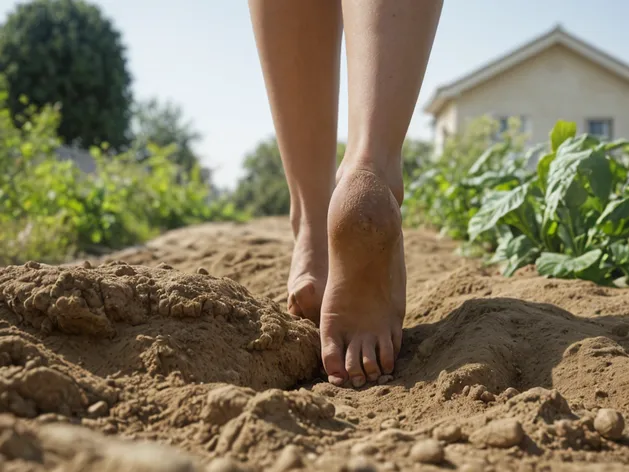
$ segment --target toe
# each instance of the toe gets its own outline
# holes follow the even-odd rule
[[[303,317],[303,314],[299,305],[297,302],[296,298],[294,293],[290,293],[288,297],[287,304],[287,309],[290,314],[299,317]]]
[[[321,304],[321,299],[313,281],[307,280],[294,287],[288,300],[288,311],[292,314],[304,318],[309,319],[318,325],[319,324]]]
[[[390,374],[393,372],[395,360],[395,355],[393,343],[392,339],[390,334],[380,336],[378,342],[380,365],[384,374]]]
[[[348,376],[344,366],[344,344],[341,338],[330,335],[322,328],[321,336],[322,348],[322,359],[323,365],[328,376],[328,381],[333,384],[339,386],[343,385],[346,381]]]
[[[355,337],[349,344],[346,355],[345,367],[350,377],[353,387],[360,387],[364,385],[366,381],[364,372],[361,364],[361,352],[362,342]]]
[[[402,329],[401,327],[398,327],[393,330],[392,337],[393,346],[394,352],[394,357],[396,360],[401,350],[403,334]]]
[[[362,346],[362,359],[364,371],[369,381],[376,381],[380,377],[381,373],[380,367],[379,367],[376,354],[376,344],[375,339],[364,340]]]

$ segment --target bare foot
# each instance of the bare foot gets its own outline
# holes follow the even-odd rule
[[[392,373],[401,345],[403,320],[405,309],[406,276],[399,204],[385,181],[370,171],[345,169],[332,196],[328,216],[329,274],[322,305],[321,324],[322,358],[330,382],[341,386],[349,379],[354,387],[360,387],[368,380],[377,380],[380,375]]]
[[[322,300],[327,278],[328,262],[325,227],[316,229],[320,234],[318,239],[314,238],[309,230],[301,230],[296,238],[288,281],[288,294],[287,307],[290,314],[312,320],[315,324],[319,324]]]

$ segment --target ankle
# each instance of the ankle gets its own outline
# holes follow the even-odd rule
[[[304,244],[315,249],[321,249],[320,245],[326,247],[327,241],[327,214],[323,217],[320,216],[316,218],[298,211],[291,212],[290,219],[293,232],[294,240]]]

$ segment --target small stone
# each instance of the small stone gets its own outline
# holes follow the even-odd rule
[[[38,422],[44,424],[48,423],[63,422],[69,422],[68,418],[58,414],[54,413],[45,413],[40,415],[39,415],[34,419]]]
[[[350,459],[347,463],[344,469],[348,472],[378,472],[378,470],[374,464],[370,460],[363,456],[355,456]]]
[[[98,401],[90,406],[87,411],[89,416],[93,418],[101,417],[107,415],[109,408],[108,404],[104,401]]]
[[[567,437],[574,429],[571,422],[565,419],[555,421],[553,425],[555,433],[558,437]]]
[[[287,445],[282,451],[276,461],[275,465],[273,469],[274,472],[286,472],[292,469],[299,468],[303,467],[303,463],[301,451],[297,447],[293,445]]]
[[[482,395],[487,391],[486,387],[482,385],[476,385],[472,387],[471,386],[469,393],[469,397],[473,399],[474,400],[481,400]]]
[[[514,397],[518,395],[520,392],[516,389],[512,387],[508,387],[503,393],[503,395],[505,399],[509,399]]]
[[[473,444],[479,447],[489,447],[508,448],[520,444],[524,436],[524,432],[520,422],[511,418],[499,420],[493,421],[477,430],[470,436],[469,441]]]
[[[382,464],[380,469],[384,472],[397,472],[399,469],[398,465],[394,462],[387,461]]]
[[[613,409],[600,409],[597,414],[594,420],[594,427],[599,434],[608,439],[617,440],[622,438],[625,424],[623,416],[617,411]]]
[[[110,435],[115,434],[118,432],[118,428],[117,428],[116,424],[109,423],[105,425],[102,428],[103,433]]]
[[[469,385],[465,385],[462,390],[461,393],[463,396],[468,396],[470,391],[470,387]]]
[[[378,379],[377,381],[378,385],[383,385],[388,383],[392,381],[394,377],[391,375],[381,375]]]
[[[410,454],[411,458],[422,463],[429,464],[440,464],[444,459],[444,450],[440,442],[434,439],[424,439],[418,441],[411,449]]]
[[[472,463],[467,463],[462,465],[458,470],[461,472],[483,472],[485,471],[485,467],[483,463],[479,462],[470,462]]]
[[[361,456],[370,456],[374,455],[378,452],[378,448],[372,444],[365,442],[360,442],[353,445],[351,449],[351,454]]]
[[[197,274],[205,275],[209,275],[209,272],[205,269],[206,268],[200,267],[196,269]]]
[[[82,263],[82,267],[86,269],[91,269],[93,267],[89,260],[84,260]]]
[[[456,425],[446,425],[437,427],[433,431],[433,437],[438,440],[443,441],[447,443],[453,443],[459,441],[461,438],[461,430],[460,426]]]
[[[376,441],[381,442],[389,442],[408,441],[412,441],[416,438],[410,433],[397,428],[389,428],[391,429],[386,429],[378,433],[375,437]]]
[[[495,395],[488,391],[484,391],[480,396],[480,400],[486,403],[489,403],[495,401]]]
[[[394,428],[398,428],[399,426],[399,421],[393,418],[390,418],[385,420],[381,423],[380,428],[382,430]]]
[[[206,469],[206,472],[242,472],[245,470],[239,465],[238,461],[228,458],[217,458],[212,461]]]

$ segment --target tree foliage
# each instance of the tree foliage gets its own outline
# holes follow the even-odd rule
[[[192,123],[185,120],[181,107],[170,102],[160,103],[156,98],[136,104],[133,115],[133,134],[136,145],[146,147],[150,142],[162,147],[173,145],[173,152],[170,159],[188,173],[198,164],[200,160],[193,150],[193,145],[200,140],[201,136],[193,127]]]
[[[290,207],[290,196],[276,138],[273,138],[258,144],[255,150],[246,156],[243,164],[244,176],[239,182],[233,196],[233,200],[237,208],[247,211],[253,216],[285,215],[289,213]]]
[[[60,103],[62,107],[62,116],[58,133],[69,145],[77,143],[85,148],[105,141],[117,148],[127,143],[131,101],[130,78],[120,34],[103,14],[99,8],[82,0],[35,0],[29,3],[19,4],[0,30],[0,69],[5,74],[8,81],[8,103],[14,119],[26,108],[22,97],[28,97],[30,102],[38,106]]]

